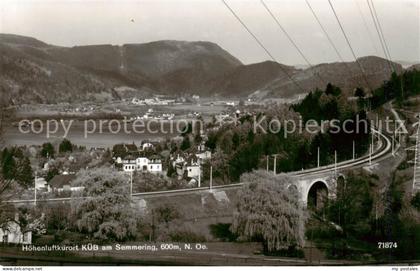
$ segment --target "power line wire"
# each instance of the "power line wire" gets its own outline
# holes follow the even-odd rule
[[[306,3],[310,10],[317,22],[323,32],[329,43],[334,50],[336,54],[342,63],[344,63],[349,73],[351,73],[351,70],[347,63],[346,63],[341,55],[338,50],[328,33],[318,17],[316,13],[310,4],[308,0],[305,0]]]
[[[370,3],[369,0],[366,0],[367,4],[369,8],[370,14],[373,22],[381,45],[384,55],[385,58],[388,59],[388,56],[383,42],[382,37],[379,30],[377,22],[375,17]]]
[[[372,14],[376,20],[379,31],[378,33],[383,42],[385,51],[386,51],[386,57],[393,72],[394,71],[395,71],[394,67],[391,63],[391,55],[390,55],[388,46],[384,35],[382,29],[379,19],[377,15],[376,9],[372,0],[370,0],[371,4],[371,8],[370,5],[369,6],[369,7],[371,11],[373,10]],[[369,4],[369,0],[366,1],[368,1],[368,5]]]
[[[382,37],[379,30],[377,22],[375,17],[370,3],[369,0],[366,0],[367,4],[369,8],[370,14],[375,27],[375,29],[377,33],[384,55],[385,58],[388,62],[389,68],[391,72],[393,70],[392,66],[389,61],[388,56],[386,51],[385,46],[383,42]]]
[[[359,13],[362,19],[363,23],[364,26],[367,32],[373,48],[376,54],[379,55],[379,52],[374,42],[373,36],[371,31],[370,30],[368,26],[367,21],[363,13],[358,0],[355,0],[356,5]]]
[[[349,47],[352,54],[362,73],[365,81],[369,89],[372,89],[368,81],[364,70],[361,64],[357,58],[355,53],[348,38],[336,12],[331,1],[332,0],[328,0],[330,6],[338,23],[342,33]]]
[[[254,39],[272,60],[280,64],[279,66],[280,68],[287,76],[300,90],[304,92],[305,91],[292,77],[286,70],[276,59],[270,52],[262,43],[258,38],[247,26],[227,3],[225,0],[221,0],[224,4],[232,14],[238,21]]]
[[[282,31],[301,56],[304,60],[309,66],[312,70],[314,75],[316,75],[320,81],[321,85],[326,84],[327,81],[322,78],[322,76],[314,71],[314,67],[308,59],[300,49],[296,43],[281,24],[271,10],[264,1],[265,0],[260,0],[261,3],[273,19],[277,25]]]
[[[370,0],[372,6],[373,12],[375,16],[376,20],[377,21],[381,36],[382,36],[383,42],[384,42],[386,51],[389,59],[391,60],[391,56],[389,50],[382,28],[381,24],[378,17],[375,6],[373,0]]]
[[[395,73],[395,64],[392,62],[390,61],[392,60],[387,43],[379,20],[373,0],[370,0],[376,20],[377,21],[380,32],[381,35],[385,46],[386,51],[388,55],[388,62],[393,72]],[[401,97],[404,97],[404,77],[405,76],[401,75],[400,79]]]
[[[306,3],[318,23],[324,34],[327,38],[330,44],[336,53],[338,57],[341,61],[341,62],[345,62],[329,35],[321,22],[318,17],[314,10],[308,1],[309,0],[305,0]]]

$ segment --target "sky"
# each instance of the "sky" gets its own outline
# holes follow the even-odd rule
[[[109,44],[142,43],[159,40],[210,41],[216,43],[246,64],[269,60],[271,59],[229,11],[221,0],[38,0],[0,0],[0,32],[30,36],[51,44],[65,46],[100,44]],[[420,62],[420,29],[419,0],[373,0],[392,60]],[[267,5],[307,58],[313,64],[338,61],[338,58],[306,4],[305,0],[264,0]],[[306,64],[305,62],[261,4],[260,0],[225,0],[261,41],[278,62],[291,65]],[[366,0],[331,0],[334,7],[357,57],[371,55],[384,56],[369,10]],[[327,0],[308,0],[328,32],[343,58],[349,62],[354,60]]]

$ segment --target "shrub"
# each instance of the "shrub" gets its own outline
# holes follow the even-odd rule
[[[216,238],[222,241],[227,242],[231,242],[236,240],[238,236],[238,235],[234,233],[230,230],[231,224],[227,223],[219,223],[217,224],[213,224],[209,226],[211,234]]]

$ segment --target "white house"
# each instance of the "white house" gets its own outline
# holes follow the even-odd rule
[[[136,166],[136,170],[141,171],[146,171],[148,170],[148,166],[150,161],[148,158],[144,157],[140,157],[135,160]]]
[[[182,153],[179,152],[175,155],[177,156],[171,156],[171,162],[174,169],[175,167],[176,173],[179,176],[183,176],[185,169],[185,165],[187,164],[185,158],[184,158]]]
[[[176,156],[171,155],[171,159],[172,165],[175,169],[176,165],[183,165],[185,162],[185,158],[181,155],[179,154],[181,153],[177,153]]]
[[[127,172],[142,171],[147,171],[153,173],[161,173],[163,169],[162,168],[162,163],[160,159],[158,158],[153,158],[149,159],[145,157],[140,157],[134,160],[117,160],[117,164],[120,161],[121,161],[123,171]]]
[[[199,160],[200,159],[193,160],[195,159],[191,159],[188,163],[186,167],[187,175],[187,177],[191,178],[198,179],[201,174],[201,166]]]
[[[35,188],[38,190],[44,190],[44,189],[48,191],[50,191],[50,187],[46,181],[45,178],[41,177],[35,177]]]
[[[188,153],[189,157],[185,158],[186,154],[181,153],[177,153],[171,156],[171,161],[172,165],[175,169],[178,176],[183,176],[187,171],[187,177],[197,179],[201,172],[202,173],[201,165],[207,160],[211,159],[211,151],[202,151],[196,154],[189,154]]]
[[[2,243],[17,244],[31,244],[32,242],[32,233],[31,231],[27,231],[23,232],[19,224],[15,221],[10,220],[12,221],[7,222],[4,226],[0,228],[0,242]]]
[[[137,105],[144,105],[147,103],[143,102],[145,101],[137,98],[133,98],[131,102],[132,104]]]
[[[120,157],[115,158],[117,159],[114,158],[116,163],[118,164],[122,164],[123,162],[122,158]]]
[[[142,150],[147,150],[145,149],[153,148],[154,147],[152,143],[148,142],[146,142],[142,143],[142,147],[141,145]]]
[[[199,164],[195,165],[188,165],[187,168],[187,177],[192,178],[198,178],[201,173],[201,168]]]
[[[121,162],[123,165],[123,171],[128,172],[133,172],[137,170],[137,165],[136,160],[122,160]]]
[[[152,173],[158,173],[162,172],[162,164],[160,159],[154,158],[156,159],[153,159],[149,160],[148,167],[148,171]]]

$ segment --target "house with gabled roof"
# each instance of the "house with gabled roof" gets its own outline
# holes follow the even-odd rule
[[[137,157],[137,158],[130,156],[129,159],[117,159],[116,163],[121,164],[122,168],[123,171],[128,172],[140,171],[141,172],[160,173],[163,171],[162,162],[159,156],[151,156],[150,158],[144,157]]]
[[[49,182],[49,184],[52,190],[57,192],[72,191],[77,191],[82,190],[85,188],[83,186],[73,185],[73,181],[77,178],[75,174],[70,174],[65,172],[64,174],[54,176]]]
[[[9,244],[31,244],[32,242],[32,232],[31,230],[22,228],[20,224],[19,223],[19,215],[15,213],[15,219],[8,219],[4,224],[3,222],[0,226],[0,243]]]

